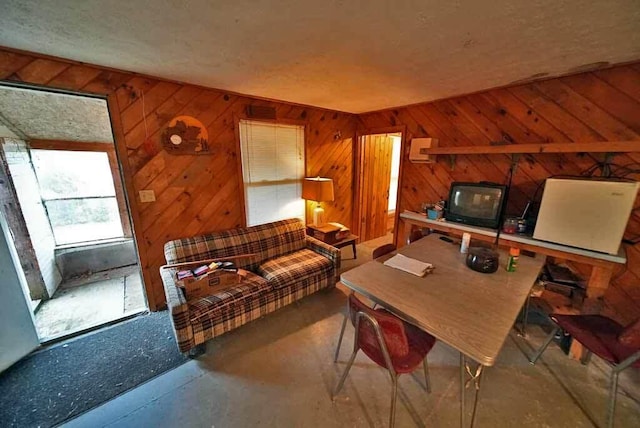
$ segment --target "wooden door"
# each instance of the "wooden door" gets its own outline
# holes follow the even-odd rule
[[[0,278],[2,278],[2,285],[0,289],[0,350],[0,373],[39,346],[39,341],[30,307],[26,293],[26,279],[19,264],[18,255],[15,247],[3,212],[0,209]]]
[[[359,232],[361,241],[367,241],[385,235],[387,230],[388,206],[393,141],[391,137],[386,134],[376,134],[360,136],[360,152],[359,203],[360,207]]]

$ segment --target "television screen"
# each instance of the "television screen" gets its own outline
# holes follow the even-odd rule
[[[484,227],[494,228],[498,228],[505,197],[506,190],[506,186],[490,183],[464,183],[454,182],[451,186],[447,210],[445,217],[447,220],[457,222]]]

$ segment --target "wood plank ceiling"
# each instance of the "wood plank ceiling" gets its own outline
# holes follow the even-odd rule
[[[246,105],[273,106],[279,120],[294,121],[306,124],[306,167],[308,176],[318,175],[334,179],[336,201],[324,204],[329,219],[352,227],[355,131],[367,129],[406,126],[408,139],[415,137],[434,137],[440,139],[440,146],[487,145],[497,141],[516,143],[640,140],[640,63],[500,89],[434,102],[359,115],[354,115],[292,104],[262,100],[202,87],[177,83],[68,61],[0,49],[0,79],[11,80],[108,96],[120,162],[123,170],[150,306],[154,309],[163,305],[164,295],[157,269],[163,264],[163,244],[171,239],[244,225],[243,201],[236,130],[237,121],[245,116]],[[506,181],[511,159],[504,155],[459,155],[453,170],[446,157],[440,156],[435,164],[413,164],[408,162],[408,144],[405,148],[399,193],[400,209],[417,210],[422,202],[447,198],[450,181]],[[523,155],[513,179],[514,186],[509,211],[519,213],[528,199],[533,198],[539,183],[549,176],[559,174],[578,174],[592,166],[602,155],[586,154]],[[618,273],[605,298],[606,311],[625,323],[640,315],[640,247],[627,244],[628,266]],[[160,134],[171,118],[182,114],[194,116],[207,126],[213,154],[198,156],[172,156],[161,149]],[[636,201],[635,210],[624,237],[635,241],[640,237],[640,201]],[[136,192],[144,189],[154,189],[157,201],[153,203],[140,203]],[[615,164],[640,163],[640,152],[615,156]]]

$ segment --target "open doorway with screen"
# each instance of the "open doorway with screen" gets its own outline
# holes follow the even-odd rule
[[[0,84],[0,178],[7,183],[0,196],[7,220],[26,280],[25,284],[40,341],[45,342],[62,338],[131,316],[146,310],[147,306],[119,165],[114,143],[106,99],[69,93],[47,91],[18,85]]]

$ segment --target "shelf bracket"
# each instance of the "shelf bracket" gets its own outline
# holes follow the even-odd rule
[[[610,164],[612,163],[614,158],[618,153],[608,152],[606,153],[605,154],[604,163],[606,164]]]
[[[607,177],[611,175],[611,165],[617,153],[610,152],[606,152],[604,158],[601,169],[601,174],[604,175],[606,174]]]
[[[521,157],[521,154],[519,153],[515,153],[511,154],[511,165],[512,173],[515,173],[517,170],[519,161]]]
[[[450,154],[449,157],[450,169],[453,171],[455,169],[456,155],[457,154]]]

